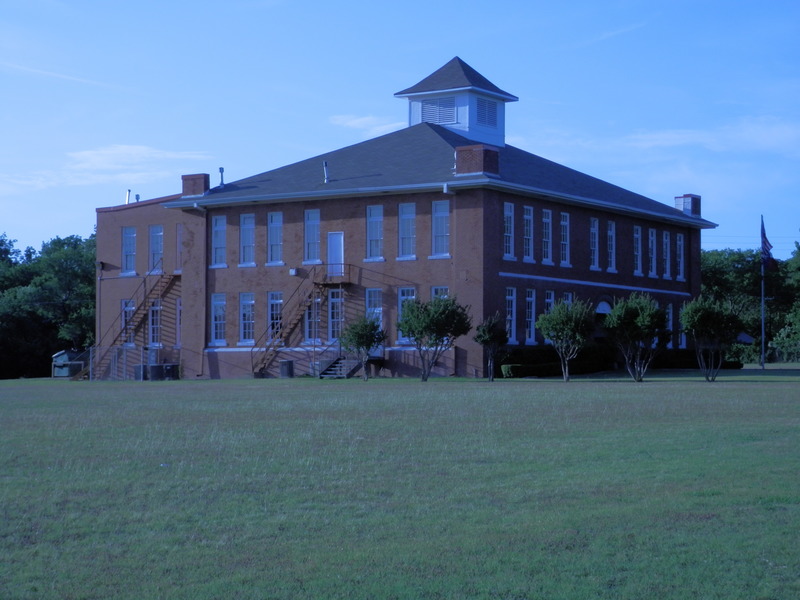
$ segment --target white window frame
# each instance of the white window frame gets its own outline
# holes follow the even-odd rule
[[[570,251],[571,247],[570,240],[570,214],[563,211],[560,215],[560,231],[561,235],[560,242],[560,267],[571,267],[570,256]]]
[[[162,302],[160,298],[150,300],[148,311],[148,346],[152,348],[162,348]]]
[[[175,247],[176,253],[175,268],[174,272],[179,275],[182,271],[183,257],[183,239],[184,223],[177,223],[175,233],[176,246]]]
[[[321,232],[320,209],[308,209],[304,211],[304,255],[303,264],[321,264],[321,246],[320,242],[321,236]]]
[[[382,293],[382,289],[378,288],[367,288],[365,291],[365,316],[369,319],[373,320],[382,326],[383,318]]]
[[[212,216],[211,266],[213,268],[223,268],[227,267],[226,244],[226,227],[227,225],[226,216],[222,215]]]
[[[239,241],[239,267],[252,267],[256,266],[255,247],[255,213],[240,214]]]
[[[525,322],[525,345],[536,345],[536,332],[535,328],[536,316],[536,289],[526,289]]]
[[[440,298],[447,298],[449,295],[449,286],[431,286],[431,299]]]
[[[136,275],[136,228],[131,226],[122,227],[121,234],[121,251],[122,255],[121,266],[121,275]]]
[[[124,339],[123,345],[133,345],[135,342],[135,332],[132,326],[132,319],[136,309],[136,305],[134,299],[122,299],[120,303],[121,317],[120,316],[121,329]]]
[[[239,340],[238,345],[243,346],[250,346],[255,344],[255,306],[256,302],[255,293],[247,292],[239,293]]]
[[[665,279],[671,279],[671,239],[670,232],[664,231],[662,234],[662,277]]]
[[[268,313],[267,317],[268,339],[270,340],[279,339],[281,335],[282,329],[283,291],[272,291],[268,293]]]
[[[607,270],[608,273],[617,273],[616,262],[616,225],[615,221],[608,221],[607,226],[607,259],[608,263]]]
[[[344,297],[343,290],[338,288],[329,289],[328,298],[328,341],[338,340],[341,336],[344,326]]]
[[[544,313],[550,313],[555,305],[555,290],[546,290],[545,292],[544,309]]]
[[[563,302],[568,305],[572,305],[572,304],[574,300],[574,293],[568,291],[563,293]]]
[[[509,344],[518,344],[516,333],[516,288],[512,287],[505,287],[505,321]]]
[[[383,249],[383,205],[368,205],[366,208],[366,249],[365,262],[384,260]]]
[[[642,253],[643,247],[642,234],[642,230],[641,226],[635,225],[633,228],[633,241],[632,245],[634,268],[634,276],[643,276],[643,257]]]
[[[283,256],[283,213],[278,211],[276,212],[269,212],[267,216],[267,266],[280,266],[284,265]]]
[[[649,269],[648,276],[652,278],[658,278],[657,269],[657,231],[653,228],[649,228],[648,233],[648,257]]]
[[[534,254],[534,208],[530,206],[523,206],[523,262],[531,263],[535,263]]]
[[[553,265],[552,254],[552,211],[549,209],[542,209],[542,264],[547,265]]]
[[[223,293],[215,293],[211,295],[211,319],[210,346],[227,346],[226,335],[226,295]]]
[[[398,322],[402,319],[403,305],[406,301],[412,301],[416,299],[416,288],[412,287],[401,287],[397,289],[398,295],[398,316],[397,320]],[[410,338],[404,336],[398,328],[397,335],[397,344],[407,344],[411,343]]]
[[[437,200],[432,202],[431,219],[431,253],[429,259],[450,258],[450,200]]]
[[[321,298],[317,296],[310,303],[304,313],[304,344],[320,344],[322,340],[321,337]]]
[[[590,270],[598,271],[600,270],[599,259],[599,219],[592,217],[590,220],[589,243],[590,259]]]
[[[679,281],[685,281],[685,241],[684,234],[678,233],[676,236],[676,251],[677,273],[676,279]]]
[[[148,229],[149,231],[148,273],[159,273],[163,272],[163,250],[164,236],[163,225],[150,225]]]
[[[509,202],[504,202],[503,209],[503,260],[516,260],[514,253],[514,204]]]
[[[415,203],[401,203],[398,207],[398,260],[416,260],[416,207]]]

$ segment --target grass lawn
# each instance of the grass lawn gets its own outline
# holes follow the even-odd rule
[[[651,372],[640,385],[624,377],[497,381],[392,379],[321,381],[315,379],[98,383],[39,380],[0,382],[0,599],[295,599],[302,598],[671,599],[794,599],[800,597],[800,371],[723,371],[716,383],[706,383],[698,373],[664,376]]]

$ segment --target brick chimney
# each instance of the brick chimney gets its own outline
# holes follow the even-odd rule
[[[685,195],[675,197],[675,208],[682,211],[685,214],[690,216],[701,217],[701,196],[693,194],[683,194]]]
[[[182,175],[182,196],[198,196],[202,195],[210,189],[210,178],[209,174],[191,174],[187,175]]]
[[[480,144],[475,145],[456,147],[455,174],[457,175],[476,174],[499,175],[499,152],[497,148],[488,145]]]

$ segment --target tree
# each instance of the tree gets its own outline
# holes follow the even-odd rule
[[[628,371],[634,381],[641,382],[653,359],[664,345],[667,332],[666,326],[667,320],[666,311],[659,308],[655,300],[647,294],[633,293],[629,298],[616,301],[610,313],[606,315],[604,325],[611,339],[622,352]]]
[[[386,333],[381,327],[379,321],[364,316],[357,319],[345,327],[341,335],[340,340],[342,347],[349,352],[355,353],[361,363],[362,369],[362,377],[364,381],[368,381],[368,375],[367,364],[373,350],[381,345],[386,340]]]
[[[397,325],[402,334],[412,340],[418,352],[422,365],[421,381],[427,381],[433,367],[444,352],[452,348],[457,338],[468,333],[472,326],[468,307],[458,304],[455,298],[437,297],[428,302],[423,302],[417,299],[404,301],[402,308],[402,315]]]
[[[699,367],[703,371],[706,381],[714,382],[724,360],[726,352],[736,341],[738,335],[742,330],[742,321],[734,311],[720,302],[701,295],[687,304],[681,313],[680,319],[683,329],[693,340]]]
[[[565,382],[569,382],[569,363],[589,341],[594,330],[594,313],[592,305],[582,301],[566,302],[562,300],[555,304],[549,312],[541,314],[536,321],[536,326],[545,338],[553,347],[560,359],[563,377]]]
[[[784,326],[776,335],[771,344],[780,351],[782,361],[795,362],[800,361],[800,301],[797,301],[786,317]]]
[[[498,311],[493,315],[486,317],[482,323],[476,327],[476,335],[473,337],[474,341],[483,346],[487,356],[487,360],[488,378],[490,382],[494,382],[495,359],[501,347],[508,343],[508,332],[506,328],[505,322]]]

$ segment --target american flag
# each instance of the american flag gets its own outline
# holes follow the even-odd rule
[[[761,217],[761,249],[762,261],[765,265],[769,265],[773,260],[772,256],[771,251],[773,247],[766,236],[763,215]]]

